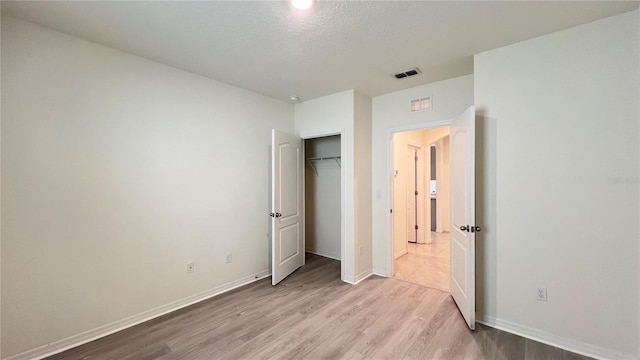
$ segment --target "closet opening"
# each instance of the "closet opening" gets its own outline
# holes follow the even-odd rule
[[[305,167],[304,215],[305,219],[304,231],[305,239],[305,248],[307,261],[326,261],[332,258],[333,265],[329,266],[339,279],[341,275],[342,247],[342,180],[341,135],[333,135],[306,139],[304,139]]]

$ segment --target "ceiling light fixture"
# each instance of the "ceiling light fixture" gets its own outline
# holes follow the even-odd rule
[[[297,96],[293,95],[289,96],[289,98],[290,100],[295,102],[299,101],[299,98]]]
[[[315,0],[291,0],[292,6],[299,10],[306,10],[310,8],[313,5],[314,1]]]

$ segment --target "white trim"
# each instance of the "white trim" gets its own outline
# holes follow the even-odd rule
[[[340,256],[338,256],[332,253],[322,251],[318,251],[311,249],[306,249],[306,252],[309,253],[324,257],[336,260],[341,261],[341,260]]]
[[[301,172],[302,180],[302,206],[301,210],[302,214],[302,219],[301,223],[302,227],[302,244],[303,260],[302,262],[303,266],[306,265],[306,256],[304,255],[306,252],[306,170],[307,163],[306,156],[306,144],[304,138],[300,138],[302,147],[302,168]],[[273,242],[272,244],[272,252],[273,250]]]
[[[354,285],[356,284],[355,279],[355,278],[349,275],[344,275],[341,280],[344,282]]]
[[[271,275],[270,271],[266,270],[213,288],[134,315],[125,318],[81,333],[73,336],[31,349],[4,359],[5,360],[14,360],[41,359],[64,351],[120,331],[180,309],[194,304],[267,277]]]
[[[334,129],[325,132],[321,132],[309,133],[298,134],[298,136],[304,140],[319,138],[323,137],[334,136],[339,135],[340,136],[344,133],[344,129]]]
[[[394,260],[397,259],[402,256],[408,253],[408,250],[405,248],[406,249],[402,249],[401,251],[396,254],[394,254]]]
[[[549,345],[583,355],[604,360],[609,359],[630,360],[637,359],[633,355],[625,354],[576,340],[559,336],[534,328],[482,314],[477,314],[476,321],[485,325],[491,327],[517,335]]]
[[[349,276],[345,276],[343,280],[344,281],[353,285],[355,285],[366,279],[374,274],[372,270],[373,269],[368,269],[353,277]]]
[[[383,277],[391,277],[388,273],[387,269],[379,268],[373,268],[373,275],[375,275]]]
[[[387,128],[388,132],[391,133],[419,130],[431,128],[444,127],[449,126],[453,123],[454,119],[441,120],[430,122],[417,123],[395,127]]]

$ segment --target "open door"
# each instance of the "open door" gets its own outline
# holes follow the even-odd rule
[[[302,140],[292,135],[280,132],[274,129],[272,133],[272,210],[271,214],[272,220],[272,284],[274,286],[305,263],[302,218],[303,200],[303,155]]]
[[[471,106],[450,125],[450,159],[451,187],[450,191],[451,201],[451,245],[450,252],[451,260],[450,283],[451,294],[470,329],[475,329],[475,233],[481,229],[475,225],[475,107]]]

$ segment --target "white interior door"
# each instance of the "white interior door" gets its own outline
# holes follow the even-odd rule
[[[475,108],[472,106],[453,122],[450,128],[450,133],[451,209],[451,261],[450,282],[451,294],[471,330],[475,328],[475,235],[479,228],[475,224]]]
[[[416,148],[411,145],[407,145],[407,159],[406,163],[407,169],[407,179],[406,177],[407,185],[406,189],[407,227],[406,229],[407,233],[407,241],[413,243],[417,243],[417,231],[416,227],[417,223],[417,218],[416,185],[417,175],[416,171],[417,157]]]
[[[272,285],[275,285],[304,264],[304,244],[302,219],[303,199],[302,171],[303,167],[303,155],[302,140],[292,135],[280,132],[274,129],[272,133],[272,267]]]

